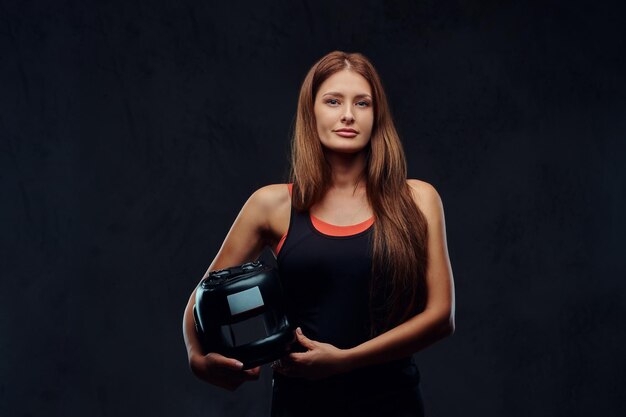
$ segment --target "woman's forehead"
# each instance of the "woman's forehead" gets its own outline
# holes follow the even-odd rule
[[[350,96],[354,97],[363,96],[371,96],[371,88],[368,81],[361,75],[353,71],[347,70],[343,70],[332,75],[322,83],[318,91],[318,96],[323,96],[329,94],[341,96]]]

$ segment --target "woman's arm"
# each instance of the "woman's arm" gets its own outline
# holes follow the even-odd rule
[[[428,225],[428,267],[426,281],[428,298],[424,311],[394,328],[345,352],[347,370],[384,362],[409,356],[441,339],[454,333],[455,327],[455,302],[453,277],[447,247],[443,206],[440,196],[432,185],[418,180],[407,180],[413,191],[413,196],[416,204],[425,215]]]
[[[276,184],[260,188],[254,192],[245,203],[233,224],[215,258],[202,278],[207,276],[212,271],[256,260],[266,244],[269,231],[269,214],[275,206],[277,198],[284,187],[278,188]],[[196,376],[210,383],[232,390],[248,379],[257,379],[259,374],[259,368],[241,371],[242,364],[235,359],[225,357],[215,353],[204,354],[195,330],[193,311],[196,289],[189,297],[183,317],[183,335],[191,369]]]

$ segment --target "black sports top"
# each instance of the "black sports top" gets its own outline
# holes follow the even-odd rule
[[[325,223],[306,212],[296,212],[292,206],[289,228],[283,243],[278,252],[277,263],[287,301],[287,315],[294,326],[300,326],[306,336],[314,340],[331,344],[341,349],[353,347],[367,340],[369,335],[369,315],[368,311],[369,281],[371,273],[370,238],[372,230],[373,218],[354,226],[333,226],[339,229],[349,229],[356,232],[345,236],[338,236],[342,230],[334,231]]]
[[[286,300],[287,315],[292,325],[301,327],[304,335],[313,340],[331,344],[342,349],[354,347],[369,339],[369,286],[371,274],[371,238],[373,230],[374,218],[353,226],[334,226],[317,219],[308,212],[297,212],[292,205],[288,231],[277,247],[277,264]],[[413,386],[419,382],[419,374],[410,357],[404,359],[364,368],[345,374],[337,375],[318,381],[310,381],[300,378],[289,378],[274,372],[274,395],[287,392],[289,398],[297,398],[301,395],[310,395],[313,391],[330,395],[340,390],[345,395],[345,386],[359,386],[354,395],[362,396],[364,387],[389,386],[391,378],[395,383]]]

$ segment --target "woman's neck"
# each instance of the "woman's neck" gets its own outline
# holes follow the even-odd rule
[[[331,152],[326,152],[326,158],[330,165],[332,171],[331,188],[338,190],[354,190],[365,185],[361,176],[365,169],[366,165],[366,160],[365,153],[361,152],[354,154]]]

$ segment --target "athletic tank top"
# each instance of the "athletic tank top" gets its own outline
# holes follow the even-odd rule
[[[313,340],[331,344],[342,349],[352,348],[370,339],[369,288],[372,262],[371,251],[374,217],[355,225],[347,226],[332,225],[316,218],[307,211],[297,212],[292,205],[288,230],[277,246],[277,265],[285,297],[287,315],[294,328],[301,327],[304,335]],[[340,393],[345,399],[360,397],[367,391],[402,386],[416,386],[419,381],[419,373],[410,356],[403,359],[363,368],[317,381],[309,381],[302,378],[289,378],[275,372],[273,380],[274,399],[284,396],[294,399],[307,397],[313,392],[323,395],[334,396]],[[290,196],[293,184],[288,184]],[[298,345],[294,350],[306,350]]]
[[[371,266],[370,241],[374,217],[353,226],[335,226],[317,219],[308,212],[297,212],[292,206],[288,231],[277,247],[277,264],[283,287],[286,294],[287,314],[294,327],[300,326],[304,334],[311,339],[332,344],[340,349],[353,347],[367,340],[369,335],[369,311],[368,307]],[[288,184],[290,195],[292,184]]]

